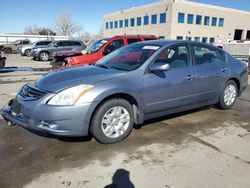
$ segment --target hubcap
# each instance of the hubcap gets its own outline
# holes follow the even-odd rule
[[[225,90],[224,93],[224,103],[228,106],[232,105],[234,102],[235,101],[237,92],[236,91],[236,87],[233,85],[228,85]]]
[[[48,59],[48,55],[44,53],[41,55],[41,59],[45,61]]]
[[[110,138],[116,138],[122,136],[128,128],[130,123],[130,115],[126,109],[127,108],[125,108],[121,106],[117,106],[113,107],[106,112],[103,117],[101,123],[102,130],[105,135],[106,136]]]

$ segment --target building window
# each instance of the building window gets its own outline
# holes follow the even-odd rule
[[[184,23],[185,18],[185,14],[183,13],[178,13],[178,23]]]
[[[193,16],[194,18],[193,14],[188,14],[188,18],[187,23],[189,24],[193,24]]]
[[[113,29],[113,22],[110,22],[110,29]]]
[[[196,18],[196,23],[197,25],[201,25],[202,21],[202,16],[201,15],[197,15]]]
[[[166,23],[166,13],[160,13],[160,23]]]
[[[123,20],[120,20],[119,23],[119,28],[123,28]]]
[[[210,17],[209,16],[205,16],[204,19],[204,25],[207,25],[207,27],[210,23]]]
[[[129,23],[128,19],[125,19],[125,27],[128,27],[128,21]]]
[[[130,21],[130,26],[133,27],[134,27],[135,23],[135,19],[133,18],[131,18]]]
[[[151,24],[157,24],[157,15],[155,14],[156,15],[152,15],[151,18]]]
[[[202,41],[203,43],[207,43],[208,42],[208,38],[206,37],[202,37]]]
[[[117,30],[118,26],[118,21],[115,21],[114,24],[114,26]]]
[[[183,40],[183,37],[181,36],[177,36],[176,39],[179,40]]]
[[[214,39],[213,37],[209,39],[209,43],[214,43],[215,41],[215,37]]]
[[[224,18],[219,18],[219,27],[223,27],[224,25]]]
[[[148,25],[149,23],[149,16],[144,16],[144,25]]]
[[[200,42],[200,37],[194,37],[194,41]]]
[[[109,29],[109,24],[110,23],[106,22],[106,29]]]
[[[141,17],[137,17],[137,26],[141,26]]]
[[[212,26],[216,26],[217,24],[217,18],[216,17],[212,17]]]

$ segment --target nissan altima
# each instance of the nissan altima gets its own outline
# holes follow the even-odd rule
[[[125,139],[131,132],[134,124],[142,124],[145,120],[169,114],[215,104],[222,109],[230,109],[247,85],[248,79],[248,72],[246,64],[237,60],[222,50],[207,44],[188,41],[170,41],[160,40],[137,43],[123,47],[106,56],[95,64],[90,66],[67,68],[48,73],[34,83],[24,85],[14,99],[1,109],[1,115],[8,121],[19,125],[29,130],[48,133],[59,136],[85,136],[91,134],[101,143],[114,143]]]

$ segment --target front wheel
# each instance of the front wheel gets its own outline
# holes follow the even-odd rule
[[[123,99],[115,98],[117,99],[111,99],[103,103],[96,111],[92,119],[91,125],[91,129],[90,130],[94,137],[100,142],[106,144],[110,144],[122,141],[124,139],[129,135],[132,130],[134,122],[133,114],[133,110],[131,104],[127,101]]]
[[[42,61],[48,61],[49,59],[49,54],[46,52],[41,52],[39,56],[39,59]]]
[[[228,80],[230,81],[226,82],[220,94],[220,98],[219,100],[218,107],[224,110],[227,109],[231,108],[235,102],[238,95],[238,88],[236,84],[233,80]]]

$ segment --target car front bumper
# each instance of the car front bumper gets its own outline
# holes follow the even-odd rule
[[[31,53],[33,58],[38,58],[39,56],[39,52],[37,51],[33,51],[33,49]]]
[[[4,106],[0,111],[0,113],[4,118],[5,120],[10,121],[19,125],[29,130],[33,130],[39,132],[47,133],[58,136],[87,136],[89,132],[89,126],[92,113],[94,109],[93,107],[94,103],[86,103],[80,106],[56,106],[48,105],[38,100],[36,101],[22,101],[18,99],[19,108],[18,112],[14,112],[12,104],[14,100],[10,101],[8,105]]]

